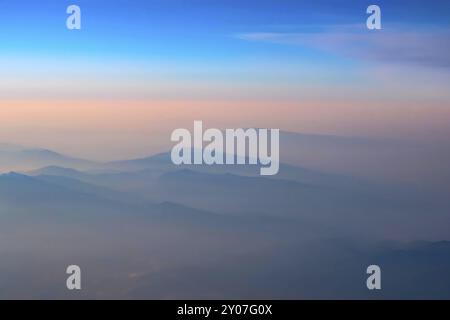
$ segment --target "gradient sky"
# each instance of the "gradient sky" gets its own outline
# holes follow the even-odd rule
[[[92,158],[111,159],[142,155],[162,150],[170,144],[169,135],[174,128],[191,126],[194,119],[207,121],[206,126],[235,127],[275,127],[290,131],[354,135],[370,135],[420,139],[438,139],[450,131],[447,127],[450,116],[450,55],[450,1],[310,1],[267,0],[236,1],[208,0],[106,1],[102,0],[32,1],[0,1],[0,141],[41,146]],[[370,31],[365,27],[366,9],[371,3],[381,6],[383,31]],[[82,11],[82,31],[70,31],[65,28],[66,9],[69,4],[78,4]],[[100,143],[105,147],[100,151],[95,146]]]

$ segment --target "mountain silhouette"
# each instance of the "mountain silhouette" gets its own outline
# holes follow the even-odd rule
[[[83,159],[66,156],[50,150],[44,149],[22,149],[13,147],[9,148],[0,149],[0,171],[27,171],[51,165],[68,167],[80,169],[86,169],[96,166],[95,162]]]

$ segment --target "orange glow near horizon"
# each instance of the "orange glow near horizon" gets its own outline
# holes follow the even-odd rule
[[[87,158],[109,160],[145,155],[166,150],[171,144],[169,137],[173,130],[181,127],[190,129],[194,120],[202,120],[207,127],[225,128],[254,127],[277,128],[287,131],[308,133],[392,137],[420,137],[424,135],[439,135],[445,133],[450,115],[450,109],[444,105],[422,106],[415,104],[397,103],[379,104],[331,102],[261,101],[170,101],[166,100],[154,101],[37,101],[1,100],[0,105],[0,142],[43,147]]]

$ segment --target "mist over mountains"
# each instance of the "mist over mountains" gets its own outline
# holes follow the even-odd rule
[[[401,184],[384,184],[353,175],[282,163],[279,174],[273,177],[260,177],[258,165],[234,166],[172,165],[169,152],[143,158],[103,163],[70,157],[45,149],[27,149],[3,143],[0,147],[0,164],[5,173],[0,175],[0,253],[6,262],[0,265],[1,297],[44,298],[73,298],[63,287],[65,265],[76,263],[88,272],[87,287],[77,297],[98,298],[449,298],[450,278],[433,271],[450,267],[448,240],[450,236],[448,228],[450,203],[432,192]],[[382,293],[372,294],[365,286],[365,268],[371,264],[381,265],[385,278]],[[329,141],[331,150],[335,144],[346,144],[357,149],[358,141]],[[365,140],[358,144],[365,147]]]
[[[0,170],[4,172],[7,171],[19,171],[28,170],[49,165],[54,165],[72,167],[82,169],[86,169],[95,165],[95,163],[87,160],[69,157],[46,149],[42,149],[24,148],[19,146],[6,144],[0,144]]]

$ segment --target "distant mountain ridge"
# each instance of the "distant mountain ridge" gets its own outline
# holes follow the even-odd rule
[[[47,149],[31,148],[24,148],[12,145],[2,144],[0,147],[0,172],[19,171],[24,171],[36,169],[40,167],[51,166],[51,165],[68,167],[80,169],[88,169],[96,166],[98,163],[88,160],[67,156]]]

